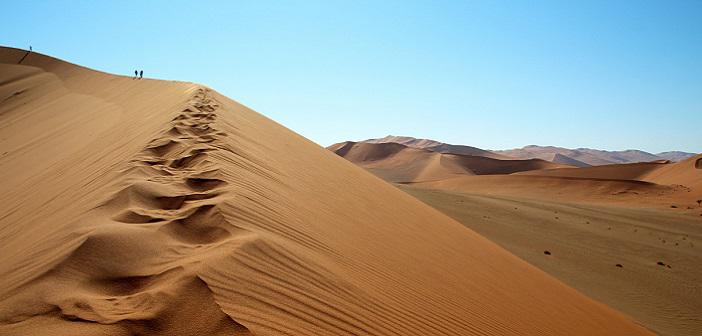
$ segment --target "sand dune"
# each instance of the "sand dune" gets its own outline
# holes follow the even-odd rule
[[[479,156],[497,159],[514,159],[514,158],[492,152],[475,147],[463,145],[456,145],[444,143],[438,141],[427,139],[419,139],[411,137],[401,136],[396,136],[388,135],[386,137],[361,141],[361,143],[372,143],[376,144],[387,143],[395,143],[402,144],[409,147],[418,148],[440,153],[462,155]]]
[[[687,192],[679,195],[683,198],[689,198],[702,197],[702,169],[699,168],[699,162],[702,157],[702,155],[697,155],[682,161],[674,163],[665,161],[642,163],[610,165],[573,169],[548,169],[536,171],[522,172],[517,174],[524,175],[594,179],[609,179],[626,180],[648,182],[679,189],[683,189]]]
[[[647,174],[660,168],[667,164],[660,162],[649,162],[645,163],[619,164],[586,167],[575,169],[547,169],[536,171],[518,173],[522,175],[555,176],[562,177],[600,179],[635,180],[642,180]]]
[[[415,181],[428,181],[437,180],[464,175],[475,175],[473,171],[467,167],[460,164],[455,157],[394,143],[378,143],[380,144],[347,142],[330,146],[329,149],[352,162],[356,163],[389,181],[403,183]]]
[[[3,181],[0,198],[0,334],[8,335],[462,335],[650,335],[628,317],[575,291],[444,215],[346,161],[243,106],[203,86],[190,83],[132,79],[100,73],[37,54],[6,48],[0,50],[0,177]]]
[[[516,172],[539,169],[570,167],[537,159],[531,160],[501,160],[479,156],[460,155],[448,154],[407,146],[397,143],[389,143],[345,142],[330,146],[328,149],[350,161],[370,171],[388,181],[399,183],[412,183],[442,180],[461,176],[474,175],[510,174]]]
[[[491,175],[489,176],[465,176],[437,181],[420,182],[412,185],[418,188],[433,189],[461,193],[476,193],[486,195],[506,195],[545,200],[559,200],[564,202],[581,203],[597,203],[622,205],[666,207],[680,202],[681,196],[688,197],[687,188],[676,186],[667,186],[648,182],[611,179],[579,178],[565,177],[518,175]],[[692,200],[688,199],[688,203],[692,206]]]
[[[672,164],[663,165],[657,169],[650,172],[641,178],[644,180],[660,184],[673,185],[671,184],[683,185],[692,189],[691,191],[694,196],[702,196],[702,155],[697,155],[685,160]]]

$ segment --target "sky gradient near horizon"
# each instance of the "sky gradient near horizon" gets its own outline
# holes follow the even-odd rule
[[[131,1],[25,1],[5,2],[0,17],[0,45],[23,48],[32,45],[36,51],[88,67],[117,74],[131,75],[135,68],[144,69],[146,77],[201,82],[250,107],[323,146],[346,140],[359,140],[389,135],[406,135],[489,149],[508,149],[531,144],[616,150],[639,149],[654,152],[677,150],[702,153],[702,1],[641,1],[280,1]]]

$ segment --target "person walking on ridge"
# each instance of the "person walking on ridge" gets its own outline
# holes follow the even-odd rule
[[[134,79],[137,79],[138,75],[138,71],[136,69],[134,72],[135,74]]]
[[[143,77],[143,70],[140,70],[139,74],[139,78],[142,79]]]

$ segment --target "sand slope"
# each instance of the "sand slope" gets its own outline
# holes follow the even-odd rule
[[[569,166],[556,164],[539,159],[527,160],[501,160],[480,156],[449,154],[407,146],[397,143],[342,142],[328,147],[331,151],[389,181],[399,183],[412,183],[434,181],[469,175],[479,175],[510,174],[516,172],[538,169],[555,169]]]
[[[692,189],[693,196],[702,196],[702,155],[697,155],[676,163],[664,165],[655,170],[651,171],[641,178],[644,180],[660,184],[673,185],[671,184],[683,185]]]
[[[635,180],[642,180],[645,175],[660,168],[666,164],[661,162],[648,162],[644,163],[620,164],[604,165],[574,169],[547,169],[543,170],[519,173],[521,175],[551,176],[579,178],[600,179]]]
[[[580,294],[461,225],[352,164],[241,105],[205,87],[190,83],[138,80],[95,72],[33,53],[16,66],[24,51],[0,48],[0,172],[2,181],[0,208],[0,335],[241,335],[650,335],[627,317]]]

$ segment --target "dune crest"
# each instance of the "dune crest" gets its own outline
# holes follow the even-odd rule
[[[627,317],[580,294],[442,214],[339,157],[241,105],[205,87],[189,83],[131,79],[97,72],[37,54],[0,48],[0,91],[4,100],[0,105],[0,173],[3,180],[0,227],[0,335],[117,335],[140,334],[163,335],[536,335],[651,334]]]

